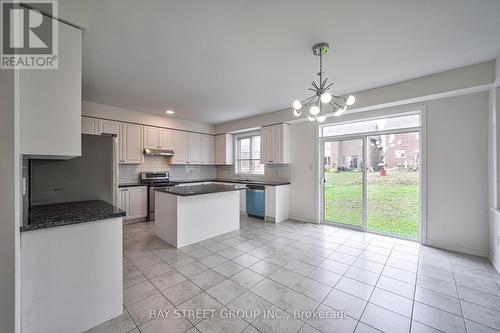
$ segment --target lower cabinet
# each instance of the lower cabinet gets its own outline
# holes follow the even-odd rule
[[[265,220],[271,222],[278,223],[283,221],[289,218],[289,185],[283,185],[279,186],[265,186]]]
[[[118,195],[118,206],[126,212],[125,220],[138,219],[146,218],[148,214],[148,190],[146,186],[138,186],[134,187],[125,187],[119,188]]]

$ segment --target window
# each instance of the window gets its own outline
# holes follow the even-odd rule
[[[403,159],[406,158],[405,150],[395,150],[395,157],[399,159]]]
[[[261,164],[260,157],[260,142],[261,138],[260,135],[254,135],[250,136],[241,137],[237,138],[236,170],[236,174],[264,174],[264,164]]]
[[[394,116],[385,118],[361,121],[339,124],[326,125],[321,128],[321,135],[324,137],[328,136],[345,135],[351,134],[373,132],[389,130],[420,127],[420,114],[410,114],[412,115]]]

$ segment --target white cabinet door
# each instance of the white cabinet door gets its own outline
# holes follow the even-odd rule
[[[81,134],[97,135],[99,134],[99,130],[98,119],[87,117],[82,117],[81,120]]]
[[[143,186],[139,186],[135,187],[127,187],[128,205],[128,219],[142,218],[147,217],[148,212],[147,201],[148,192],[147,187]]]
[[[173,138],[173,145],[174,155],[172,158],[172,164],[184,164],[188,162],[188,133],[183,131],[178,131],[174,130],[172,134]]]
[[[159,141],[158,143],[159,135],[159,128],[156,127],[144,126],[144,147],[147,148],[158,148],[159,146]]]
[[[202,150],[201,135],[197,133],[189,133],[188,136],[188,149],[189,157],[188,162],[194,164],[201,164],[202,158]]]
[[[58,27],[58,46],[59,50],[58,61],[58,69],[47,69],[19,70],[20,125],[21,131],[21,153],[30,156],[68,158],[81,155],[81,87],[82,79],[81,75],[82,37],[81,30],[56,20]]]
[[[201,160],[202,164],[215,164],[215,140],[213,136],[211,135],[201,135],[202,151],[202,156]]]
[[[290,163],[289,144],[289,125],[284,124],[262,127],[261,132],[261,162],[265,164],[285,164]]]
[[[122,163],[131,164],[139,164],[143,162],[143,126],[141,125],[127,123],[123,123],[123,159]]]
[[[261,163],[267,164],[271,164],[272,162],[274,144],[272,127],[268,126],[266,127],[262,127],[261,132]]]
[[[220,134],[215,137],[215,163],[219,165],[233,165],[233,136],[230,134]]]
[[[127,213],[129,209],[127,203],[128,203],[127,194],[127,188],[120,188],[118,189],[117,202],[117,207],[126,212]]]
[[[159,148],[166,149],[172,149],[173,147],[173,131],[168,129],[159,128],[158,131],[158,144]]]
[[[99,135],[106,134],[113,134],[117,136],[118,146],[118,162],[121,162],[120,163],[124,161],[123,153],[122,136],[123,130],[122,123],[120,122],[108,120],[99,120],[99,129],[98,133]]]

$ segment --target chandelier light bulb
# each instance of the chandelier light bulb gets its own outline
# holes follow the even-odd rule
[[[320,110],[318,106],[314,105],[309,109],[311,110],[309,110],[311,115],[315,116],[320,113]]]
[[[314,116],[308,116],[308,120],[311,121],[311,122],[316,120],[316,117]]]
[[[321,123],[325,121],[326,120],[326,116],[322,115],[321,115],[317,117],[317,121]]]
[[[320,98],[322,103],[326,103],[325,104],[330,102],[332,98],[332,95],[330,93],[326,92],[322,94]]]
[[[349,106],[354,104],[355,102],[355,97],[352,95],[348,96],[348,97],[346,101],[346,105],[348,105]]]
[[[302,112],[296,109],[293,111],[294,116],[299,117],[302,115]]]
[[[302,107],[302,105],[300,101],[299,100],[295,100],[293,103],[293,108],[296,110],[300,110]]]

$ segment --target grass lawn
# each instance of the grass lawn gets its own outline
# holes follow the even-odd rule
[[[414,238],[418,238],[419,212],[418,172],[403,170],[387,170],[387,176],[381,176],[377,173],[368,173],[367,200],[367,228],[371,230]],[[333,171],[326,173],[325,196],[325,220],[361,226],[362,222],[362,172],[342,172],[338,173]]]

